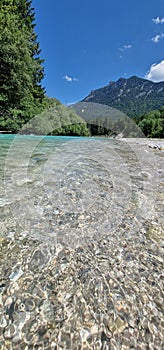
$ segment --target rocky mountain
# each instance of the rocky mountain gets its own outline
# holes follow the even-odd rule
[[[138,116],[152,110],[158,109],[162,106],[164,106],[164,82],[160,82],[156,83],[136,76],[133,76],[127,79],[121,77],[117,82],[112,81],[106,86],[92,91],[87,97],[82,100],[82,102],[90,102],[102,104],[115,108],[125,113],[131,117]]]

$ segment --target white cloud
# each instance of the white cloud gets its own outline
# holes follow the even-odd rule
[[[72,82],[72,77],[71,77],[66,74],[63,78],[67,81],[70,82]]]
[[[153,18],[152,21],[156,24],[163,24],[164,22],[164,16],[163,18],[157,17],[155,18]]]
[[[152,64],[149,71],[146,75],[145,78],[149,80],[151,80],[155,82],[157,82],[164,81],[164,61],[163,59],[160,63],[156,64],[157,63]]]
[[[79,81],[79,79],[75,77],[74,76],[73,81]]]
[[[78,78],[74,77],[72,77],[66,74],[63,78],[64,79],[68,82],[79,81]]]
[[[164,37],[164,33],[160,33],[162,34],[157,34],[154,38],[153,36],[151,40],[155,43],[159,43],[160,40]]]
[[[128,49],[132,48],[132,45],[130,44],[128,45],[124,45],[123,47],[124,49]]]
[[[122,47],[118,49],[122,52],[125,50],[132,48],[132,45],[130,44],[126,45],[122,46],[124,47]]]

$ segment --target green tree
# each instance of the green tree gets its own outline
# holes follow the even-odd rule
[[[138,121],[138,125],[141,129],[145,135],[146,137],[157,138],[163,138],[164,136],[164,107],[161,107],[160,110],[157,110],[149,112],[148,113],[141,116]]]
[[[18,128],[26,121],[42,109],[42,104],[44,97],[44,90],[40,84],[43,77],[43,72],[42,61],[39,57],[40,50],[36,35],[34,31],[34,12],[31,6],[31,1],[21,0],[1,0],[0,7],[0,120],[1,124],[5,129],[5,120],[7,126],[10,118]]]
[[[25,26],[28,31],[28,46],[30,50],[30,53],[33,59],[33,95],[36,100],[38,98],[42,100],[44,96],[45,91],[44,90],[41,86],[40,84],[44,76],[44,71],[43,64],[44,60],[39,58],[40,52],[41,52],[39,43],[37,39],[37,36],[35,32],[35,16],[34,9],[32,6],[32,1],[22,0],[14,0],[14,2],[16,6],[17,14],[20,19],[20,25],[22,29]]]

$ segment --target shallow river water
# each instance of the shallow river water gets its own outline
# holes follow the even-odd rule
[[[163,141],[156,142],[161,146],[157,147],[155,141],[139,140],[117,140],[97,138],[49,137],[14,135],[0,135],[0,309],[0,349],[153,349],[163,349],[164,345],[163,287],[164,211],[164,192]]]

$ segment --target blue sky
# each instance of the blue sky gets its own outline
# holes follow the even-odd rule
[[[74,0],[33,0],[33,5],[35,9],[36,29],[42,52],[41,57],[45,59],[45,77],[43,82],[48,96],[58,98],[62,103],[66,104],[76,102],[87,96],[91,90],[99,88],[108,84],[111,80],[115,81],[122,77],[128,78],[133,75],[147,78],[154,81],[160,81],[164,80],[164,4],[163,0]]]

